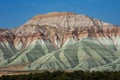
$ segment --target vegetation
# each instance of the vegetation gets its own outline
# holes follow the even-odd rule
[[[48,71],[41,73],[33,73],[35,74],[31,73],[27,75],[14,75],[10,76],[8,75],[4,75],[0,77],[0,80],[120,80],[120,71],[110,72],[107,71],[103,72],[92,72],[86,71],[86,72],[79,70],[81,71],[68,72],[60,71],[48,72]]]

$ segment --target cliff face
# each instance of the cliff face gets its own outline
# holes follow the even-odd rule
[[[12,43],[14,39],[15,38],[13,33],[9,30],[3,29],[5,30],[1,29],[0,30],[0,41],[7,42],[11,42]]]
[[[54,12],[52,13],[38,15],[34,17],[24,24],[23,25],[16,29],[8,30],[0,29],[0,46],[5,48],[6,45],[7,47],[11,46],[13,46],[9,48],[11,52],[16,53],[15,55],[10,55],[13,56],[5,61],[1,62],[0,63],[2,65],[11,65],[19,63],[19,64],[32,63],[28,68],[33,69],[38,69],[38,66],[39,66],[39,70],[40,69],[44,67],[47,69],[51,68],[52,69],[61,69],[61,66],[57,64],[62,64],[62,70],[63,69],[68,69],[72,68],[77,69],[83,69],[83,66],[88,66],[84,69],[89,69],[89,67],[91,67],[89,62],[88,61],[88,60],[93,61],[94,58],[97,62],[93,62],[94,67],[96,67],[110,63],[112,63],[116,57],[117,56],[112,54],[114,53],[118,54],[118,52],[120,45],[120,27],[107,23],[104,22],[94,18],[92,18],[86,15],[82,15],[66,12]],[[92,53],[96,54],[99,58],[99,60],[96,60],[96,58]],[[44,61],[39,63],[40,65],[36,66],[33,65],[37,64],[36,65],[38,64],[39,60]],[[45,63],[49,63],[54,65],[57,67],[54,67]],[[77,63],[75,64],[72,62],[77,61]],[[103,59],[103,63],[99,61]],[[86,48],[91,51],[86,51]],[[81,64],[81,62],[85,63],[86,64]],[[71,58],[70,55],[74,55]],[[88,56],[90,55],[94,56],[92,57]],[[51,53],[54,52],[53,54],[48,54]],[[57,54],[60,56],[55,56]],[[61,59],[62,60],[63,63],[61,63]],[[64,64],[68,64],[69,65],[63,65]],[[8,43],[7,46],[5,43]],[[105,56],[101,56],[104,54]],[[58,59],[55,57],[59,57]],[[82,55],[81,54],[84,54],[84,56]],[[74,56],[79,55],[76,57]],[[81,59],[80,54],[82,57]],[[106,57],[106,56],[109,56],[110,57]],[[103,52],[100,51],[103,50]],[[111,58],[110,59],[110,60],[107,59]],[[49,60],[49,62],[46,61]],[[4,47],[3,44],[5,45]],[[73,46],[78,46],[76,47]],[[51,60],[53,59],[54,61]],[[64,62],[65,59],[65,63]]]
[[[114,40],[113,37],[118,36],[119,36],[119,34],[120,28],[107,23],[101,21],[93,18],[91,18],[85,15],[79,15],[71,13],[63,12],[59,13],[57,12],[53,12],[55,13],[50,13],[42,15],[39,15],[34,17],[26,23],[16,30],[15,34],[15,39],[13,41],[16,48],[20,44],[22,45],[20,49],[27,47],[27,42],[32,42],[34,40],[38,39],[49,40],[56,49],[58,49],[62,47],[62,46],[68,38],[74,38],[76,40],[81,40],[81,39],[89,36],[90,37],[97,37],[95,38],[102,37],[108,37]],[[59,42],[59,43],[56,42],[60,41]]]

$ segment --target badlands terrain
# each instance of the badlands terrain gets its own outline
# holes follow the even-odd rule
[[[53,12],[51,13],[38,15],[33,17],[24,24],[19,27],[12,29],[0,29],[0,70],[20,71],[33,70],[80,70],[101,71],[105,71],[103,70],[111,71],[115,71],[120,70],[120,27],[106,22],[101,21],[101,20],[90,17],[86,15],[77,14],[73,13],[65,12]]]

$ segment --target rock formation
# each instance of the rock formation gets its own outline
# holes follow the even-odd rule
[[[120,27],[102,21],[94,18],[92,18],[86,15],[82,15],[66,12],[54,12],[52,13],[38,15],[34,17],[24,24],[18,28],[10,30],[8,30],[0,29],[0,46],[3,47],[3,44],[7,43],[10,44],[10,48],[11,46],[13,47],[8,49],[13,50],[14,55],[12,55],[6,59],[0,62],[0,66],[11,65],[24,64],[28,63],[30,64],[26,67],[29,69],[43,69],[41,68],[48,69],[82,69],[86,70],[90,68],[91,70],[95,70],[99,68],[99,66],[103,66],[111,63],[112,64],[117,58],[119,61],[119,57],[115,55],[120,53],[118,51],[120,47]],[[4,52],[0,52],[0,54],[4,54]],[[6,50],[7,54],[10,52]],[[0,49],[3,50],[1,47]],[[115,70],[114,67],[113,70]]]

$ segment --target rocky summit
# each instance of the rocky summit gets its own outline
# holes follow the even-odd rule
[[[26,23],[19,27],[14,29],[0,29],[0,69],[6,69],[11,70],[15,68],[20,69],[16,67],[21,65],[22,69],[20,70],[86,70],[97,71],[101,71],[105,70],[112,71],[120,70],[120,27],[118,26],[113,25],[94,18],[92,18],[86,15],[77,14],[68,12],[53,12],[51,13],[38,15],[32,18],[26,22]]]

